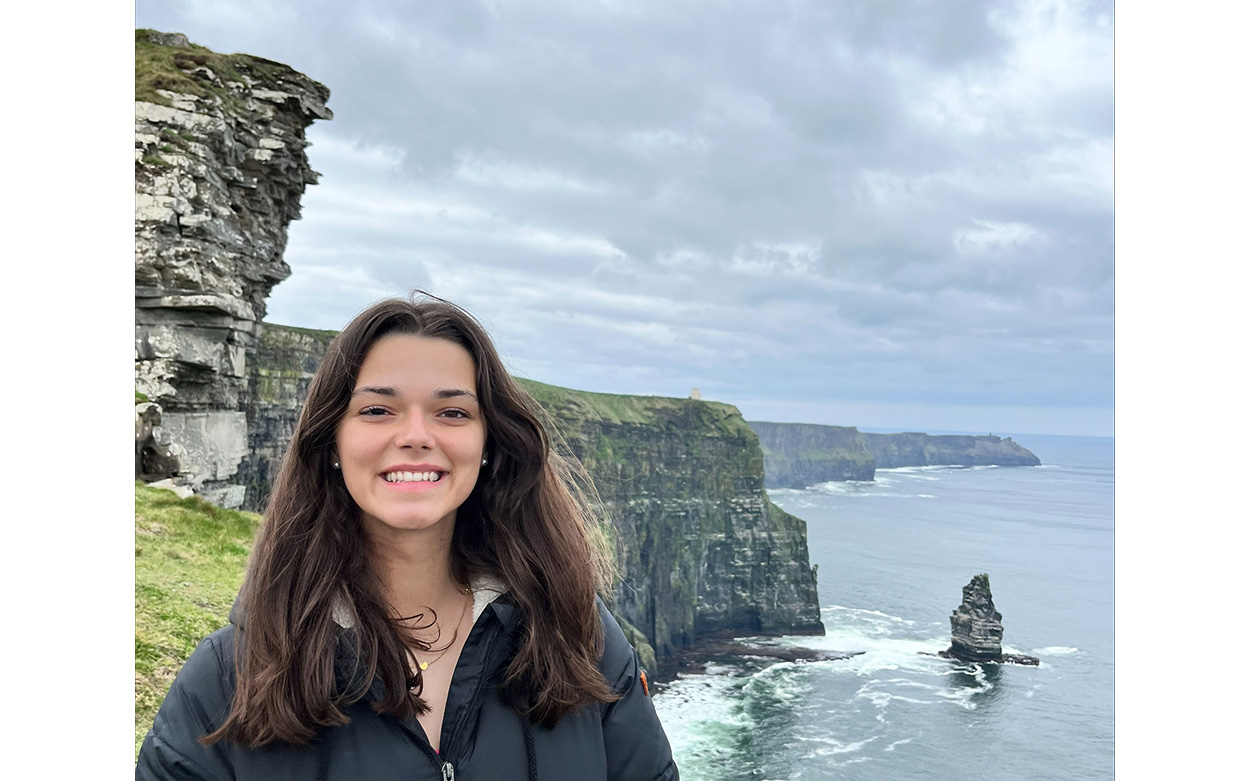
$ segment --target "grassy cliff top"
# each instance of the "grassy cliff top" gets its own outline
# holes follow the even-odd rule
[[[150,488],[136,481],[135,496],[135,755],[177,671],[201,639],[227,623],[229,611],[242,582],[246,561],[260,518],[257,514],[221,509],[198,497],[180,499],[172,491]]]
[[[340,332],[333,330],[319,329],[273,324],[266,322],[263,324],[267,330],[283,331],[283,330],[309,336],[327,342],[331,341]]]
[[[223,84],[232,81],[248,84],[254,82],[277,89],[283,81],[302,82],[325,91],[328,98],[328,90],[285,64],[246,54],[219,54],[195,43],[187,46],[167,46],[152,41],[150,36],[161,33],[148,29],[135,29],[135,100],[170,106],[172,101],[156,92],[160,90],[191,94],[200,97],[216,96],[227,106],[235,106],[239,97]],[[195,72],[204,66],[220,79],[220,85],[203,72]]]
[[[699,416],[702,422],[711,424],[723,432],[738,436],[745,434],[753,436],[736,407],[725,403],[673,397],[642,396],[599,393],[562,388],[527,379],[517,378],[519,382],[544,408],[564,420],[595,418],[613,423],[634,424],[656,424],[670,418],[694,414]]]

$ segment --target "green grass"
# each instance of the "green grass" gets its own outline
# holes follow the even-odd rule
[[[614,423],[655,424],[662,415],[696,411],[704,416],[702,423],[714,425],[729,433],[739,434],[745,423],[739,424],[740,414],[735,407],[717,402],[692,400],[687,398],[612,394],[567,389],[517,377],[519,383],[543,406],[559,417],[594,417]]]
[[[333,330],[315,329],[309,328],[274,324],[266,322],[265,325],[267,332],[285,330],[314,337],[328,342],[334,338],[340,332]]]
[[[170,491],[150,488],[136,481],[135,518],[135,746],[136,753],[178,669],[202,639],[227,623],[229,610],[241,584],[247,557],[261,517],[253,513],[221,509],[198,497],[180,499]]]
[[[296,74],[289,66],[245,54],[219,54],[193,43],[187,48],[162,46],[148,40],[150,29],[135,29],[135,100],[171,106],[173,102],[156,91],[163,90],[204,97],[215,96],[230,108],[240,104],[238,96],[227,87],[215,85],[207,76],[190,72],[201,66],[207,67],[224,83],[230,81],[245,83],[244,74],[261,83],[276,84],[282,77]]]

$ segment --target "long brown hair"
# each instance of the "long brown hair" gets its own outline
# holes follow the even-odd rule
[[[570,709],[616,699],[597,667],[604,640],[594,596],[607,586],[611,571],[599,527],[587,511],[585,471],[555,453],[540,418],[542,410],[507,372],[483,327],[469,314],[451,303],[423,294],[381,301],[362,312],[332,341],[316,374],[278,475],[249,562],[240,598],[242,618],[236,645],[237,684],[230,711],[221,728],[202,739],[208,744],[226,738],[254,748],[275,741],[306,745],[321,728],[347,723],[344,708],[364,696],[375,678],[382,682],[385,696],[372,704],[376,711],[401,718],[425,713],[429,706],[420,698],[421,670],[408,667],[407,646],[428,647],[405,633],[372,568],[359,510],[332,464],[336,433],[368,351],[384,335],[399,333],[446,340],[465,348],[475,363],[478,400],[486,423],[488,464],[456,516],[451,553],[453,574],[465,583],[471,575],[490,574],[504,582],[521,619],[518,647],[500,685],[504,701],[535,723],[551,727]],[[351,684],[342,689],[335,673],[336,647],[346,642],[358,663]],[[336,607],[349,613],[354,628],[344,632],[333,616]]]

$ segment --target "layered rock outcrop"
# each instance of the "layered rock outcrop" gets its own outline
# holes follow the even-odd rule
[[[968,662],[986,662],[1011,663],[1036,666],[1040,663],[1036,657],[1014,654],[1004,654],[1002,648],[1003,631],[1002,616],[995,608],[987,574],[983,573],[974,576],[962,591],[962,602],[952,613],[950,618],[951,634],[951,646],[941,656]]]
[[[802,488],[826,481],[874,480],[877,468],[939,465],[956,466],[1035,466],[1041,463],[1038,457],[1012,440],[991,435],[931,435],[920,433],[877,434],[860,432],[855,428],[812,424],[749,422],[749,426],[758,434],[764,452],[766,483],[769,488]]]
[[[962,591],[962,602],[952,613],[950,619],[952,643],[948,653],[958,658],[973,661],[999,661],[1002,656],[1002,639],[1003,635],[1002,616],[995,608],[987,574],[982,573],[974,576]]]
[[[305,154],[305,128],[316,119],[330,119],[327,88],[284,65],[248,55],[220,55],[190,43],[182,35],[140,30],[136,32],[135,174],[136,390],[158,407],[143,410],[149,430],[137,433],[137,473],[147,478],[171,477],[229,507],[242,503],[244,488],[236,479],[241,461],[249,454],[247,364],[271,288],[291,273],[282,258],[289,222],[299,217],[299,201],[305,187],[318,179]]]

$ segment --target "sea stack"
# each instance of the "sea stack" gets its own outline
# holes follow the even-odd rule
[[[963,589],[963,601],[950,617],[952,644],[948,652],[952,656],[969,661],[999,661],[1003,655],[1001,646],[1003,633],[1002,616],[995,608],[987,574],[983,573],[974,576]]]
[[[941,656],[969,662],[1004,662],[1036,666],[1040,661],[1034,657],[1009,654],[1004,655],[1002,651],[1002,639],[1003,635],[1002,616],[995,608],[987,574],[983,573],[974,576],[963,589],[963,601],[951,615],[951,647]]]

